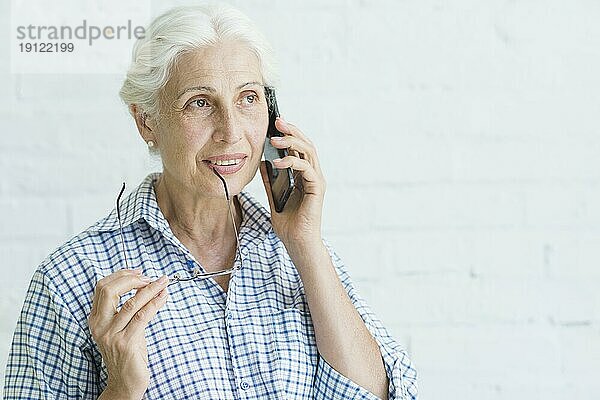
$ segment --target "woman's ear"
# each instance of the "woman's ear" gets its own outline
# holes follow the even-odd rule
[[[135,120],[138,131],[143,140],[147,143],[147,142],[152,141],[156,144],[156,138],[153,131],[154,129],[154,119],[150,117],[144,112],[142,108],[135,104],[131,104],[129,107],[131,113]]]

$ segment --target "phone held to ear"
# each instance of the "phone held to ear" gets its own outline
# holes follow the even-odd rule
[[[288,149],[278,149],[272,146],[270,138],[276,136],[285,136],[275,128],[275,121],[279,114],[275,93],[273,88],[265,87],[265,94],[269,110],[269,123],[263,152],[267,170],[270,185],[276,212],[282,212],[287,201],[292,193],[294,186],[294,180],[292,168],[278,169],[272,163],[274,159],[288,157]]]

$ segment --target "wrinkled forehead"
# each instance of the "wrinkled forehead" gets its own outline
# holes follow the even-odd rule
[[[236,43],[226,43],[195,50],[184,53],[179,56],[175,64],[170,77],[165,87],[168,96],[175,99],[189,87],[204,86],[212,87],[219,91],[230,91],[247,82],[263,82],[258,58],[250,48],[242,44]]]

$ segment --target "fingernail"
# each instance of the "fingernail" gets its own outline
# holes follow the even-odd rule
[[[169,278],[168,276],[164,275],[157,281],[159,284],[163,284],[167,282],[168,282]]]
[[[136,268],[138,269],[131,269],[131,273],[132,272],[137,275],[141,275],[142,273],[142,269],[140,268]]]
[[[148,283],[152,282],[152,278],[147,276],[144,276],[140,277],[140,279],[141,280]]]
[[[288,127],[287,126],[287,122],[281,117],[277,117],[278,120],[284,124],[284,126]]]
[[[272,137],[271,140],[276,141],[280,141],[284,140],[284,138],[280,136],[274,136],[276,137]]]
[[[282,159],[280,158],[275,159],[273,161],[274,163],[278,163],[282,161]]]

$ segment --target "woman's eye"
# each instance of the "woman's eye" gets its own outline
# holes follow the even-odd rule
[[[250,104],[254,103],[257,99],[257,95],[253,94],[251,95],[245,96],[245,99],[248,104]]]
[[[202,108],[207,106],[208,104],[208,102],[204,99],[196,99],[187,104],[189,105],[187,106],[194,106],[192,107]]]

